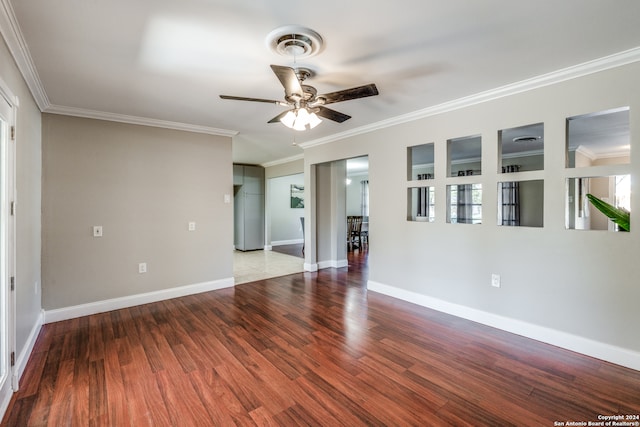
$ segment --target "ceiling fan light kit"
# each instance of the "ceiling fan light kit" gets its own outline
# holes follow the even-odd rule
[[[314,75],[313,71],[307,68],[294,68],[276,65],[271,65],[272,70],[284,88],[284,101],[225,95],[219,95],[223,99],[270,103],[291,108],[268,121],[268,123],[280,122],[289,128],[300,131],[312,129],[322,122],[321,117],[339,123],[344,122],[352,117],[324,106],[328,104],[378,95],[377,87],[373,83],[357,87],[319,95],[314,87],[302,83],[308,78]],[[313,56],[322,49],[322,39],[319,34],[310,29],[298,26],[285,26],[272,31],[267,37],[267,44],[272,50],[281,55],[295,58]]]
[[[310,112],[308,108],[303,108],[287,111],[285,115],[280,120],[281,123],[290,128],[299,131],[303,131],[308,129],[312,129],[323,121],[313,112]]]

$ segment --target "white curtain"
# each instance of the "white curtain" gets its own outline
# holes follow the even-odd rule
[[[361,180],[361,215],[365,218],[369,216],[369,180]]]

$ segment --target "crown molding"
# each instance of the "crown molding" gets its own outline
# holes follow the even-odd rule
[[[16,17],[12,6],[9,0],[0,0],[0,32],[6,42],[10,52],[32,95],[41,112],[104,120],[163,128],[230,137],[237,135],[238,131],[215,128],[184,123],[175,122],[90,110],[51,104],[41,81]]]
[[[380,121],[375,123],[325,137],[299,144],[298,145],[304,149],[325,144],[339,140],[405,123],[432,116],[464,108],[486,102],[558,83],[640,61],[640,46],[628,50],[590,61],[517,82],[437,105],[403,115]]]
[[[579,145],[574,151],[588,158],[589,160],[593,161],[610,158],[628,157],[631,150],[622,148],[621,149],[604,152],[597,153],[593,151],[585,146]]]
[[[640,46],[628,50],[511,84],[430,107],[420,110],[314,140],[297,145],[303,149],[325,144],[339,140],[459,109],[520,93],[640,61]],[[9,0],[0,0],[0,31],[39,109],[43,112],[158,127],[224,136],[236,136],[238,131],[228,130],[168,121],[54,105],[51,104],[39,76],[11,4]],[[279,164],[277,160],[266,164]],[[288,157],[283,163],[292,160]]]
[[[85,109],[55,105],[51,105],[42,112],[48,113],[87,118],[117,122],[154,127],[199,133],[221,136],[233,137],[238,134],[238,131],[210,127],[198,125],[147,118]]]
[[[581,145],[576,148],[575,152],[580,154],[586,157],[590,160],[593,161],[597,159],[598,157],[593,151],[586,147],[582,145]]]
[[[543,155],[545,150],[541,149],[536,149],[538,150],[529,150],[520,152],[516,152],[508,154],[502,154],[502,158],[505,159],[509,159],[525,157]]]
[[[49,100],[38,74],[35,66],[17,20],[12,6],[9,0],[0,0],[0,31],[18,68],[24,79],[36,103],[41,111],[44,111],[50,104]]]
[[[304,158],[304,154],[300,154],[293,156],[268,162],[259,165],[265,168],[275,166],[282,164],[289,163],[294,161],[303,160]]]

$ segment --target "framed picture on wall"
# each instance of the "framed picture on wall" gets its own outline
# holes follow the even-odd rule
[[[290,189],[291,187],[290,200],[290,208],[304,208],[304,185],[291,184]]]

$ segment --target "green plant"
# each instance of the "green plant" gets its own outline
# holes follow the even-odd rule
[[[596,197],[591,194],[587,194],[587,198],[593,205],[595,207],[616,224],[619,226],[620,230],[625,231],[630,231],[630,212],[625,209],[616,207]]]

